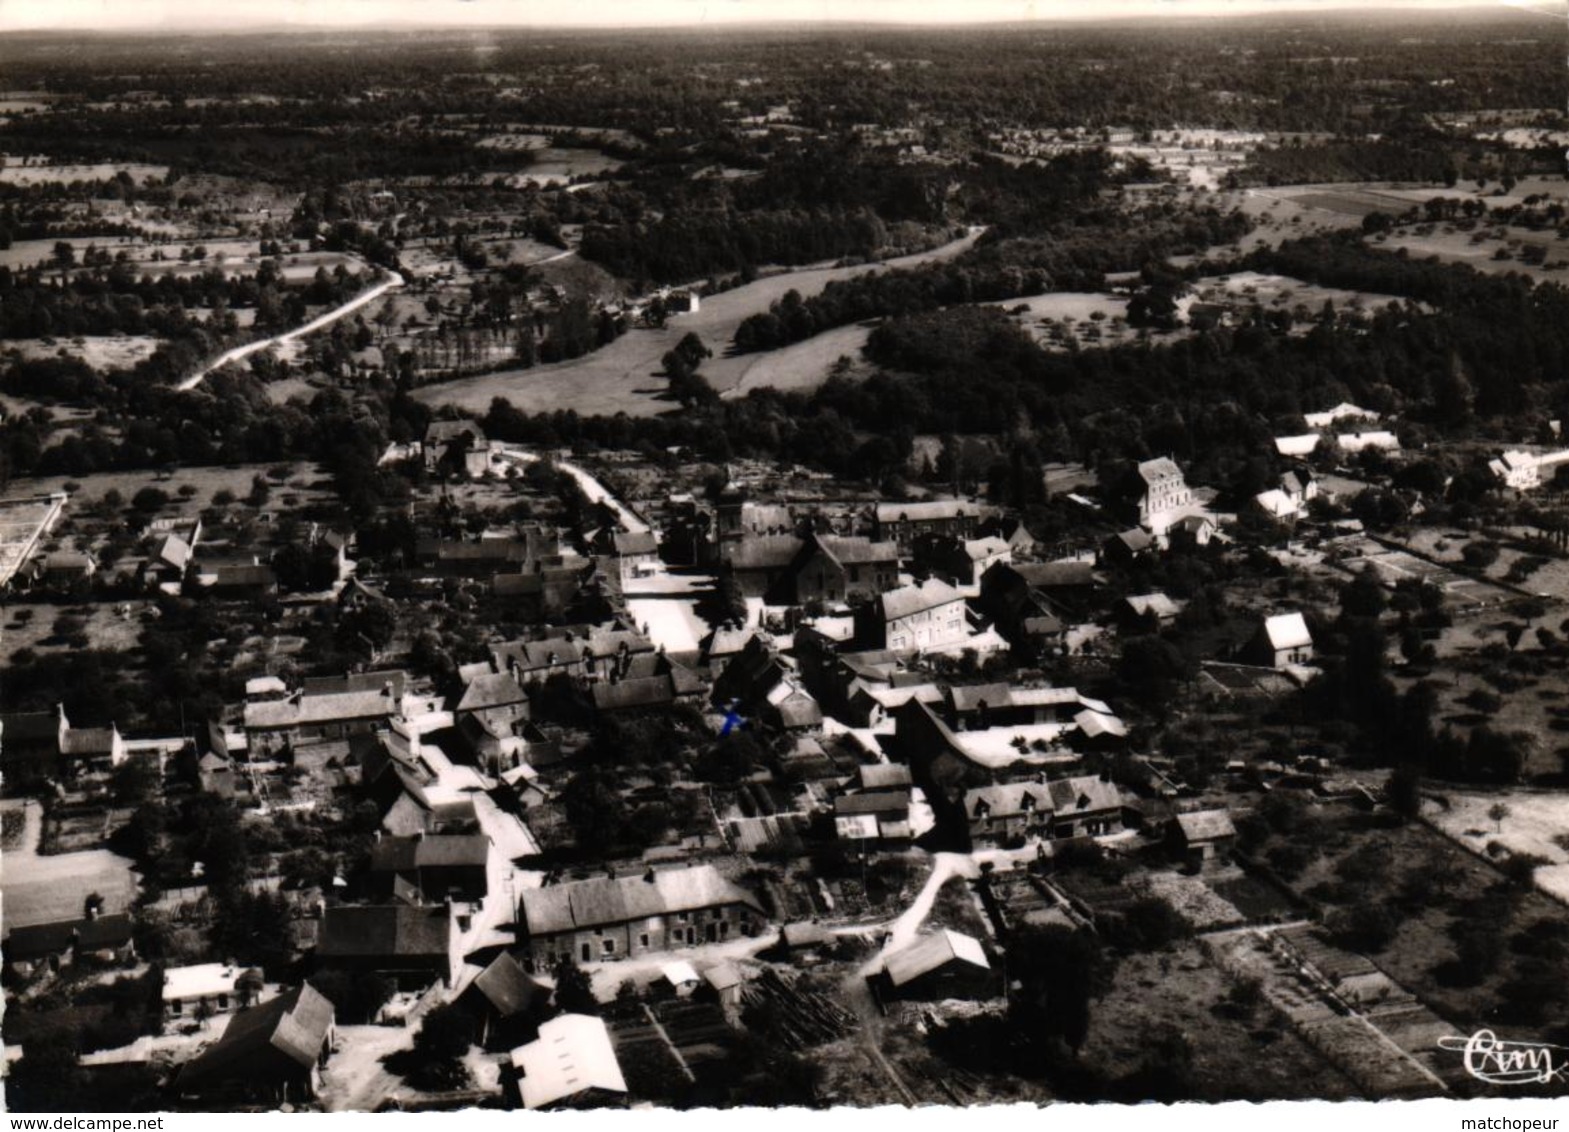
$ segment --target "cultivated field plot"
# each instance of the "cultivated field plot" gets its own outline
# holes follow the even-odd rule
[[[1444,591],[1450,607],[1457,612],[1472,612],[1499,606],[1516,599],[1518,595],[1509,590],[1482,580],[1462,575],[1443,565],[1420,558],[1409,552],[1386,547],[1369,539],[1360,539],[1348,544],[1349,554],[1336,564],[1349,574],[1357,574],[1370,565],[1387,587],[1393,588],[1401,579],[1414,578],[1434,584]]]
[[[495,397],[505,397],[524,412],[536,413],[572,409],[583,415],[655,416],[677,407],[667,396],[665,379],[660,376],[661,359],[687,332],[696,333],[717,356],[703,364],[700,372],[718,391],[736,387],[757,358],[751,355],[720,357],[742,321],[794,289],[806,296],[818,293],[828,282],[894,267],[907,267],[956,256],[974,244],[975,234],[928,252],[870,265],[807,269],[779,274],[703,299],[699,311],[672,318],[663,329],[636,328],[602,349],[570,361],[523,370],[506,371],[424,387],[415,391],[415,398],[434,406],[451,404],[471,413],[484,414]]]
[[[1207,931],[1237,926],[1246,922],[1247,917],[1237,908],[1218,894],[1200,877],[1169,872],[1154,873],[1145,881],[1151,893],[1168,903],[1194,931]]]

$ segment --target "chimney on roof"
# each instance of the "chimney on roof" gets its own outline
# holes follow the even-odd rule
[[[655,882],[655,870],[650,866],[646,871],[643,877],[644,882],[651,884]]]
[[[386,698],[392,698],[394,694],[394,688],[393,684],[390,680],[385,682],[381,691],[381,695]]]

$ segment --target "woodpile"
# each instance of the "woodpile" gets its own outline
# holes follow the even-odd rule
[[[770,1037],[789,1049],[798,1050],[835,1041],[856,1029],[856,1016],[822,993],[803,987],[799,980],[788,981],[772,969],[765,969],[759,977],[749,982],[743,993],[743,1016],[749,1024],[767,1031]]]

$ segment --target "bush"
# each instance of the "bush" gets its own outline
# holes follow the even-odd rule
[[[149,486],[138,490],[132,498],[132,507],[144,514],[150,514],[159,510],[169,503],[169,494],[158,488]]]
[[[1386,905],[1363,902],[1332,912],[1326,920],[1325,926],[1336,943],[1358,951],[1376,953],[1388,946],[1398,929],[1398,922],[1394,914]]]

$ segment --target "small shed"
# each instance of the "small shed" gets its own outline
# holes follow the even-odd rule
[[[995,987],[994,974],[980,941],[970,936],[947,929],[942,929],[889,956],[885,962],[884,975],[890,997],[927,1000],[990,997]]]
[[[1170,843],[1177,855],[1190,864],[1200,866],[1225,853],[1235,841],[1236,830],[1229,812],[1226,808],[1215,808],[1176,815],[1170,828]]]

